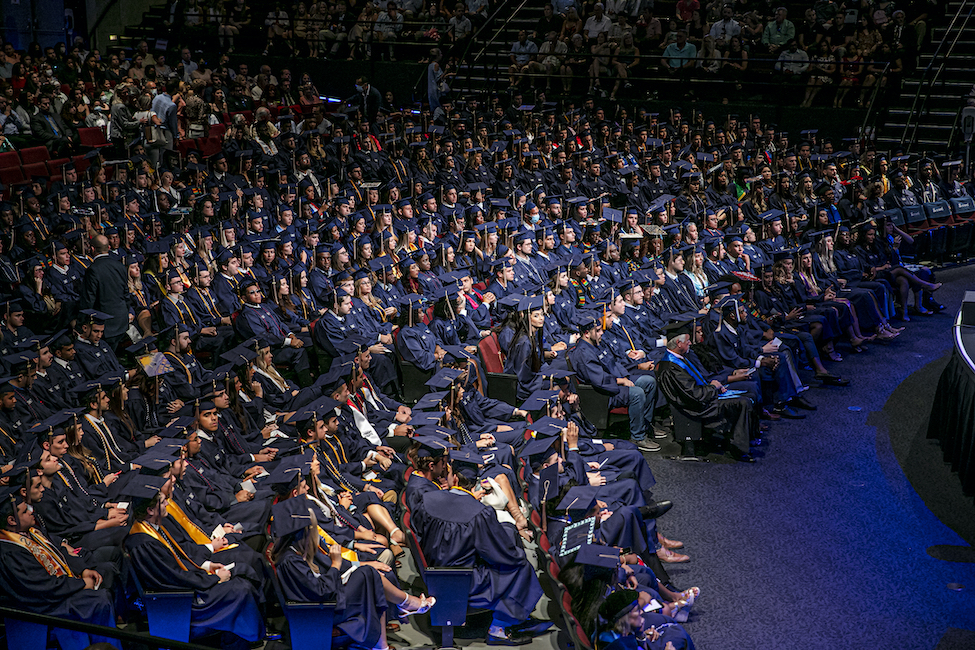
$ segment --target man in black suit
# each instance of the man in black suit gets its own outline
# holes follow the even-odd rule
[[[95,258],[86,270],[83,280],[80,301],[81,309],[94,309],[112,316],[106,323],[104,338],[109,347],[114,350],[125,334],[130,322],[128,295],[127,272],[120,259],[116,256],[110,254],[110,246],[108,238],[103,235],[97,235],[93,243]]]
[[[357,93],[349,100],[349,103],[357,108],[361,115],[371,124],[375,124],[378,114],[382,107],[383,103],[382,95],[379,90],[373,87],[366,77],[359,77],[356,81],[355,85]]]
[[[50,95],[41,95],[37,101],[37,112],[31,117],[30,124],[33,135],[55,155],[70,155],[73,144],[69,136],[68,130],[58,113],[53,110]]]

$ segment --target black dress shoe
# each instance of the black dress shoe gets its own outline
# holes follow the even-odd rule
[[[775,408],[775,413],[779,414],[783,418],[799,420],[800,419],[805,419],[806,415],[798,413],[792,408],[788,405],[784,405]]]
[[[825,385],[840,386],[840,387],[850,385],[850,380],[846,379],[830,374],[826,374],[822,375],[818,374],[814,377]]]
[[[531,635],[523,634],[517,634],[513,632],[509,632],[506,636],[502,637],[491,635],[486,636],[486,644],[494,646],[515,646],[526,645],[532,642],[533,638]]]
[[[510,628],[511,633],[520,636],[531,636],[540,634],[550,629],[553,625],[553,621],[543,621],[531,617],[527,620]]]
[[[816,411],[818,407],[811,404],[802,397],[801,396],[797,396],[792,398],[789,402],[791,406],[806,410],[812,411]]]
[[[756,458],[750,453],[743,452],[735,448],[731,448],[727,453],[728,457],[729,457],[739,462],[750,463],[756,463]]]
[[[668,512],[673,506],[672,501],[666,500],[646,505],[639,508],[640,513],[643,519],[647,520],[657,518]]]

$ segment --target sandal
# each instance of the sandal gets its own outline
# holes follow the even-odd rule
[[[688,606],[692,606],[695,602],[696,598],[700,596],[701,591],[699,587],[693,587],[681,592],[681,595],[686,602]]]
[[[419,603],[416,609],[411,609],[406,606],[412,596],[407,595],[407,599],[398,605],[399,609],[406,615],[416,615],[423,614],[430,610],[436,603],[436,598],[422,594],[418,597]]]
[[[826,354],[830,360],[836,362],[842,362],[843,358],[837,351],[831,351]]]

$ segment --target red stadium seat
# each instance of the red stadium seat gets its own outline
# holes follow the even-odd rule
[[[47,178],[51,175],[45,163],[40,163],[25,164],[22,168],[25,178],[30,178],[33,176],[39,176]]]
[[[0,153],[0,169],[5,169],[13,167],[19,167],[21,163],[19,155],[16,151]]]
[[[47,161],[46,165],[50,176],[62,175],[64,165],[71,162],[71,158],[61,158]]]
[[[84,155],[77,155],[72,157],[72,161],[73,161],[78,172],[80,174],[87,170],[90,166],[90,159],[85,158]]]
[[[51,158],[46,146],[39,146],[22,149],[20,153],[21,162],[25,165],[35,163],[43,163]]]
[[[78,128],[79,142],[82,146],[89,147],[106,147],[112,145],[106,139],[103,131],[97,127]]]
[[[27,180],[22,169],[20,166],[16,167],[4,168],[0,169],[0,184],[7,186],[24,184]]]

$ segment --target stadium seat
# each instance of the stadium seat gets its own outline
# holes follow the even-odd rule
[[[112,143],[107,142],[103,131],[97,127],[78,128],[79,141],[82,146],[98,148],[110,146]]]
[[[488,397],[506,402],[510,404],[517,404],[517,375],[503,373],[503,357],[496,334],[492,332],[489,336],[482,339],[478,345],[479,356],[486,373],[485,379],[487,384],[485,391]]]
[[[83,155],[77,155],[72,157],[72,161],[73,161],[78,172],[80,174],[87,170],[90,166],[90,160]]]
[[[49,169],[45,163],[37,163],[25,164],[22,168],[25,178],[29,179],[34,176],[40,176],[46,178],[50,176]]]
[[[453,645],[453,627],[465,625],[468,611],[468,597],[473,577],[473,567],[437,567],[429,565],[423,553],[418,539],[410,524],[410,512],[406,511],[403,516],[403,526],[409,546],[417,564],[427,594],[437,599],[436,606],[430,610],[431,624],[442,628],[442,636],[441,647],[449,647]]]
[[[0,153],[0,169],[5,169],[13,167],[19,167],[21,163],[19,155],[16,151],[11,151],[9,152]]]
[[[177,149],[179,154],[181,158],[185,157],[190,150],[198,148],[197,139],[184,138],[178,141],[177,145]]]
[[[162,638],[188,643],[190,636],[191,611],[196,592],[190,590],[185,590],[164,592],[144,590],[135,570],[130,570],[129,574],[134,582],[147,614],[150,634]],[[131,560],[126,552],[126,560],[131,566]]]
[[[336,601],[308,602],[291,601],[285,598],[276,570],[272,567],[268,571],[271,576],[274,590],[288,623],[290,647],[311,650],[330,650],[332,646],[334,629],[333,625],[335,610],[337,605]]]
[[[28,181],[27,180],[21,167],[17,166],[18,167],[0,168],[0,184],[7,186],[23,184]]]
[[[47,161],[46,164],[50,177],[61,176],[63,172],[63,166],[71,162],[71,158],[61,158]]]
[[[43,163],[50,159],[50,155],[46,146],[39,146],[22,149],[20,152],[21,163],[25,165],[36,163]]]

